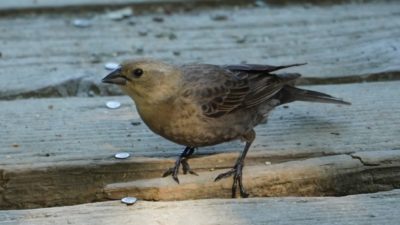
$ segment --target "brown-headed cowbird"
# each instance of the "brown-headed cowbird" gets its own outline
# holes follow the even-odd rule
[[[301,75],[296,73],[286,73],[278,74],[272,73],[278,70],[302,64],[297,64],[282,66],[256,65],[255,64],[227,65],[222,66],[206,64],[171,65],[156,60],[145,59],[141,60],[126,61],[117,69],[104,78],[102,82],[117,84],[134,100],[139,114],[143,120],[152,131],[173,142],[186,146],[173,167],[167,170],[163,176],[172,175],[173,179],[179,183],[177,175],[181,164],[184,173],[197,174],[191,170],[187,161],[197,147],[209,146],[233,140],[240,139],[246,142],[244,149],[231,170],[216,177],[215,181],[233,175],[232,197],[236,197],[236,191],[238,184],[241,197],[248,197],[242,183],[242,170],[247,152],[256,136],[254,127],[266,120],[269,112],[274,108],[280,105],[298,100],[303,101],[344,104],[348,105],[349,103],[323,93],[296,88],[291,83]]]

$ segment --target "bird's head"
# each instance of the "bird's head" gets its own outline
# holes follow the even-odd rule
[[[123,62],[120,67],[113,71],[101,80],[102,82],[116,84],[120,86],[124,92],[125,92],[137,102],[146,101],[149,103],[157,103],[157,101],[162,101],[173,96],[178,88],[181,75],[179,70],[177,67],[155,60],[143,59],[145,60],[132,60]]]

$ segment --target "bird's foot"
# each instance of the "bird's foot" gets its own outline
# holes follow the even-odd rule
[[[238,162],[232,169],[227,172],[220,174],[216,177],[214,181],[218,181],[225,178],[229,177],[233,175],[232,195],[232,199],[236,197],[236,192],[238,184],[239,186],[240,195],[242,198],[246,198],[250,195],[245,191],[242,180],[242,174],[243,164],[240,162]]]
[[[198,176],[198,174],[191,169],[189,164],[188,163],[186,158],[181,161],[182,166],[183,174],[187,174],[187,173]]]
[[[170,168],[163,173],[162,177],[166,177],[170,175],[172,175],[172,178],[179,184],[178,174],[180,162],[177,167],[177,165],[174,165],[176,166]]]
[[[191,173],[189,174],[195,175],[199,175],[191,169],[187,161],[188,161],[188,157],[193,153],[194,149],[195,148],[186,148],[176,161],[174,167],[172,167],[165,171],[163,175],[161,176],[165,177],[171,175],[172,175],[172,177],[179,185],[179,183],[178,175],[180,166],[182,163],[182,169],[184,174]]]

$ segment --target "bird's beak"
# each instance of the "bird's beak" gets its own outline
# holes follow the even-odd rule
[[[114,84],[121,85],[126,85],[126,83],[128,80],[128,78],[122,75],[121,70],[121,68],[117,68],[101,80],[103,81],[101,82]]]

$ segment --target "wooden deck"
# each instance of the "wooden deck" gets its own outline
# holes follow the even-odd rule
[[[240,3],[240,7],[232,3],[220,5],[171,9],[170,5],[181,1],[146,2],[152,7],[159,6],[156,10],[140,11],[144,1],[119,1],[110,8],[126,5],[132,6],[133,16],[116,21],[111,19],[103,1],[69,1],[59,0],[50,4],[43,1],[22,1],[15,5],[13,1],[3,1],[0,7],[0,177],[0,224],[108,224],[112,221],[146,224],[187,224],[183,215],[193,211],[193,224],[333,224],[396,224],[399,193],[400,179],[400,100],[400,38],[400,4],[392,2],[314,6],[304,4],[291,4],[279,7],[260,4],[256,6]],[[197,150],[191,166],[200,176],[180,175],[181,185],[176,184],[171,178],[159,178],[164,170],[171,166],[182,148],[155,135],[142,123],[131,100],[113,86],[99,83],[107,73],[103,64],[137,57],[151,57],[174,63],[196,62],[221,64],[246,62],[251,63],[285,64],[303,62],[308,65],[286,70],[301,72],[304,76],[300,83],[310,89],[322,91],[352,102],[352,106],[304,103],[293,103],[275,110],[267,123],[257,127],[257,138],[249,153],[244,173],[245,184],[253,199],[229,199],[231,179],[213,182],[216,175],[232,166],[243,146],[239,141]],[[115,200],[125,196],[134,196],[142,200],[136,205],[126,207]],[[74,19],[88,19],[92,26],[79,28],[71,24]],[[119,109],[109,109],[104,105],[109,99],[123,103]],[[129,152],[132,156],[123,160],[113,158],[116,152]],[[79,6],[83,12],[62,11]],[[343,197],[310,197],[350,195]],[[353,195],[372,192],[376,194]],[[171,200],[192,200],[175,202]]]

